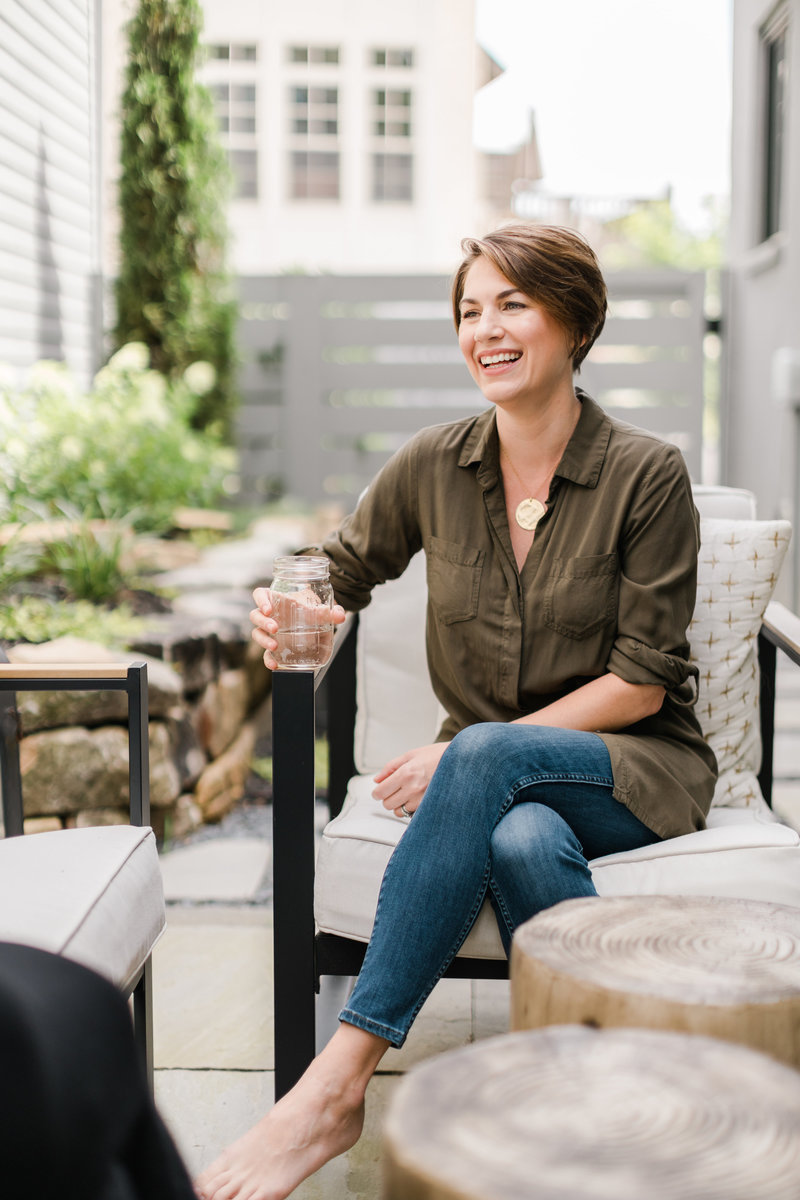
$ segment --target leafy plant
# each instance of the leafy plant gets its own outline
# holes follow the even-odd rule
[[[227,233],[225,214],[230,187],[230,171],[218,139],[210,95],[193,79],[202,17],[198,0],[141,0],[128,28],[128,62],[122,108],[121,174],[119,187],[121,264],[116,285],[117,319],[114,335],[117,347],[134,340],[148,345],[154,368],[174,381],[192,364],[202,361],[210,367],[209,386],[196,392],[190,418],[193,428],[213,427],[229,437],[234,400],[234,328],[236,308],[225,264]]]
[[[14,586],[36,574],[40,566],[42,552],[36,545],[23,541],[21,530],[16,532],[4,543],[0,542],[0,598]]]
[[[144,629],[145,622],[134,615],[127,605],[122,604],[110,609],[100,608],[87,601],[59,601],[37,596],[16,597],[11,604],[0,602],[0,639],[9,642],[24,641],[38,643],[68,635],[112,646],[126,645]]]
[[[134,583],[122,569],[121,562],[127,539],[124,527],[116,523],[104,529],[93,529],[87,520],[83,519],[76,522],[68,533],[58,540],[48,545],[44,554],[44,565],[53,569],[71,596],[98,604],[114,599],[122,589]]]
[[[149,350],[140,343],[123,347],[96,376],[91,391],[83,393],[64,364],[41,362],[32,369],[24,389],[0,392],[0,428],[13,431],[0,441],[0,521],[29,521],[32,508],[45,516],[56,514],[65,502],[89,518],[113,514],[128,517],[135,529],[159,532],[169,529],[176,506],[208,507],[220,502],[225,481],[235,471],[236,455],[210,432],[199,433],[189,426],[196,399],[196,380],[190,375],[170,382],[149,366]]]

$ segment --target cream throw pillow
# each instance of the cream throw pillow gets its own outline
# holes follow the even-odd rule
[[[740,807],[764,804],[756,778],[761,762],[757,637],[764,613],[774,589],[791,535],[790,522],[702,518],[696,607],[689,631],[692,661],[699,665],[699,697],[696,710],[703,732],[717,758],[719,774],[712,805]]]

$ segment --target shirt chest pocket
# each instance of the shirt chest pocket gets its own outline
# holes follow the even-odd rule
[[[428,591],[432,610],[437,620],[446,625],[473,619],[477,615],[482,570],[485,550],[468,547],[432,536],[429,541],[426,554]]]
[[[546,582],[544,598],[544,621],[547,626],[562,635],[579,640],[586,638],[617,619],[618,557],[615,552],[607,555],[554,559]]]

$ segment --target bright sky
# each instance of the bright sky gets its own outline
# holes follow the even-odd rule
[[[690,224],[698,225],[701,197],[710,194],[728,196],[729,184],[731,0],[476,0],[478,41],[508,70],[482,93],[476,105],[476,139],[481,149],[507,149],[524,138],[527,108],[533,108],[548,193],[658,195],[670,184],[677,210]]]

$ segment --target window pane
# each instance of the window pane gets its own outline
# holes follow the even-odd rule
[[[297,63],[308,63],[308,47],[293,46],[288,48],[288,55],[289,61]]]
[[[325,120],[315,119],[310,122],[310,133],[314,135],[336,135],[338,131],[338,122],[335,120]]]
[[[256,131],[256,124],[255,117],[232,116],[230,126],[231,132],[240,133],[249,133],[254,134]]]
[[[308,88],[300,87],[295,87],[290,90],[290,98],[292,103],[299,105],[304,105],[308,103],[309,93]]]
[[[394,49],[388,51],[388,65],[396,67],[413,67],[413,49]]]
[[[311,47],[309,53],[311,63],[331,63],[335,64],[339,62],[339,50],[335,47]]]
[[[379,66],[385,66],[387,61],[387,52],[383,49],[377,49],[372,51],[371,60],[372,65]]]
[[[244,85],[235,84],[231,86],[231,97],[233,101],[240,102],[255,102],[256,98],[256,87],[254,84]]]
[[[336,105],[338,102],[338,88],[317,88],[310,88],[310,101],[315,104]]]
[[[765,240],[782,228],[782,202],[784,143],[786,118],[787,86],[786,34],[785,30],[765,44],[767,74],[765,125],[765,155],[763,173],[764,187],[762,235]]]
[[[335,152],[312,152],[296,151],[291,153],[291,195],[293,199],[339,199],[339,155]]]
[[[228,45],[216,44],[212,44],[207,47],[208,55],[210,59],[227,60],[230,56],[230,48]]]
[[[230,149],[229,154],[229,159],[234,175],[235,187],[234,194],[236,198],[255,198],[258,194],[257,163],[257,151],[251,150]]]
[[[233,44],[231,47],[231,59],[239,61],[256,61],[257,57],[257,47],[252,44]]]
[[[397,155],[375,154],[372,158],[372,199],[376,202],[411,202],[413,198],[413,159],[411,155]]]

